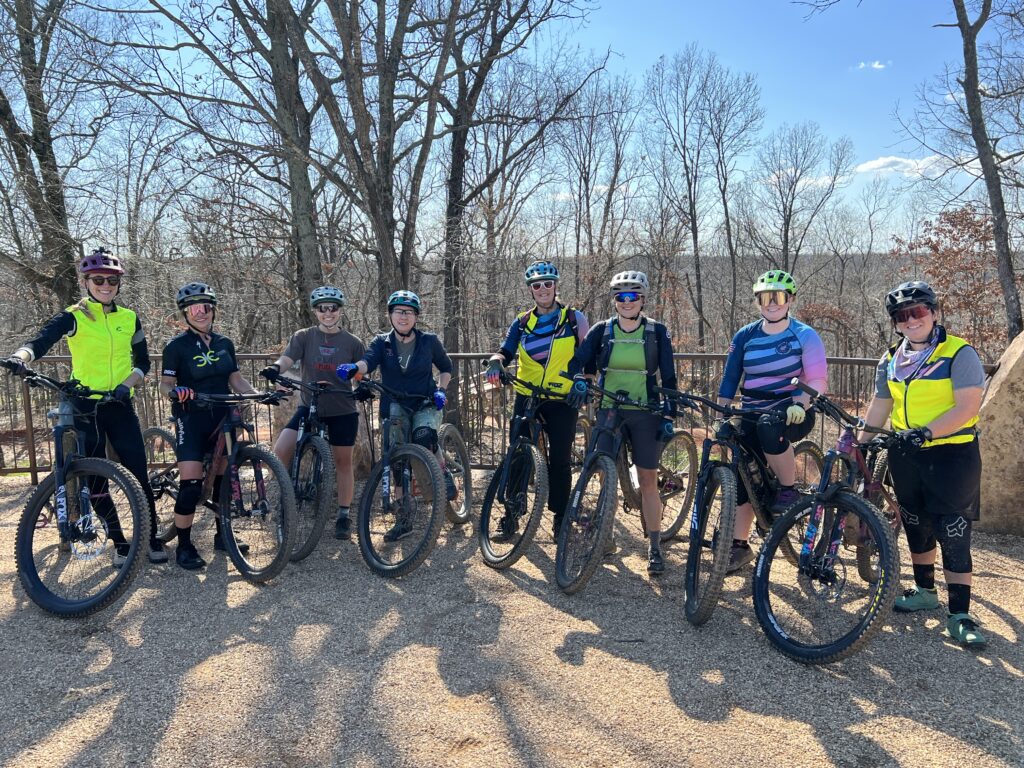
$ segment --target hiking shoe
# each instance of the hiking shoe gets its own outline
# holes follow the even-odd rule
[[[751,562],[755,559],[755,554],[752,548],[748,545],[745,546],[733,544],[730,550],[729,562],[726,569],[726,573],[732,573],[739,570]]]
[[[176,561],[177,565],[186,570],[196,570],[205,566],[206,562],[199,554],[194,545],[189,544],[184,546],[178,545],[176,552]]]
[[[220,533],[216,533],[214,539],[214,550],[220,552],[226,552],[227,550],[224,538]],[[236,538],[235,540],[239,553],[243,555],[247,554],[250,548],[248,544]]]
[[[498,520],[497,531],[491,538],[491,540],[498,543],[502,543],[510,541],[518,531],[518,519],[514,516],[509,514],[505,514]]]
[[[905,590],[904,594],[896,599],[894,605],[894,610],[898,612],[906,613],[924,610],[930,610],[938,608],[939,604],[936,588],[928,589],[921,588],[915,585],[913,588]]]
[[[148,556],[149,562],[155,564],[163,564],[168,562],[169,556],[163,542],[159,541],[150,542]]]
[[[457,499],[458,495],[458,490],[452,473],[446,468],[443,472],[445,486],[448,501],[453,501]]]
[[[349,515],[336,518],[334,539],[341,540],[351,540],[351,521]]]
[[[115,543],[114,547],[114,551],[112,559],[113,568],[121,568],[127,561],[130,550],[130,545],[127,541],[120,543]]]
[[[983,648],[987,643],[987,639],[978,628],[975,620],[968,613],[956,613],[949,616],[947,620],[945,634],[962,645],[969,648]]]
[[[398,541],[410,535],[413,531],[411,524],[407,521],[400,520],[383,535],[383,540],[390,543]]]
[[[649,551],[647,572],[652,575],[659,575],[663,573],[665,569],[663,558],[660,548],[650,548]]]
[[[800,499],[800,493],[794,488],[790,487],[788,488],[781,488],[776,492],[775,497],[771,505],[770,510],[773,514],[781,514]]]

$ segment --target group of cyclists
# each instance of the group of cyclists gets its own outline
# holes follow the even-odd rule
[[[873,428],[890,421],[900,444],[890,451],[891,474],[912,558],[915,585],[896,601],[896,611],[912,612],[939,608],[934,572],[937,552],[941,550],[948,602],[947,634],[966,647],[982,647],[986,641],[971,613],[971,523],[978,519],[981,465],[976,426],[985,376],[977,351],[939,324],[938,296],[924,281],[904,282],[885,296],[885,307],[899,341],[879,358],[874,395],[863,421]],[[556,537],[568,504],[572,479],[571,456],[578,412],[587,403],[591,377],[605,390],[626,394],[635,405],[618,407],[620,431],[630,444],[639,483],[649,575],[664,573],[658,470],[660,457],[677,416],[675,399],[661,395],[658,388],[678,389],[669,328],[644,313],[652,289],[646,273],[632,269],[615,274],[608,285],[615,314],[591,325],[586,315],[559,297],[560,270],[549,260],[527,265],[523,277],[532,306],[513,317],[501,345],[487,362],[486,379],[496,386],[514,361],[519,379],[542,389],[545,396],[538,412],[546,438],[550,509]],[[416,327],[423,302],[410,290],[394,291],[386,304],[391,329],[366,345],[340,325],[346,297],[336,286],[321,286],[308,297],[317,323],[294,334],[277,360],[260,372],[270,382],[299,362],[304,382],[330,381],[335,388],[319,404],[336,467],[336,539],[350,539],[353,486],[352,453],[359,425],[352,381],[379,369],[383,385],[408,399],[380,402],[381,418],[403,410],[411,415],[411,440],[439,456],[438,435],[453,365],[439,338]],[[17,374],[66,336],[72,359],[72,377],[95,390],[113,390],[116,400],[95,405],[77,427],[85,432],[90,455],[105,456],[107,441],[144,489],[151,518],[150,563],[167,563],[169,556],[157,534],[154,495],[148,481],[142,433],[131,397],[151,369],[148,347],[138,315],[116,301],[126,273],[119,258],[101,247],[77,265],[84,297],[48,321],[34,338],[18,348],[3,364]],[[792,444],[810,433],[816,420],[807,396],[792,383],[794,378],[822,393],[827,383],[825,348],[816,330],[792,316],[798,285],[791,274],[774,268],[753,282],[752,293],[759,316],[736,332],[730,345],[718,396],[720,405],[739,399],[744,408],[775,410],[777,417],[743,417],[739,426],[745,444],[763,456],[780,483],[771,510],[780,513],[799,500]],[[192,522],[203,491],[203,457],[225,411],[188,407],[197,394],[247,393],[255,390],[240,371],[233,342],[214,331],[218,296],[208,284],[192,281],[179,289],[175,300],[186,329],[164,346],[159,391],[173,402],[180,487],[174,507],[177,565],[193,571],[206,565],[191,538]],[[754,513],[741,483],[728,569],[736,572],[754,559],[749,540]],[[306,401],[276,439],[275,454],[289,464]],[[115,519],[108,533],[114,545],[114,567],[124,562],[129,547]],[[400,517],[384,538],[396,542],[410,533]],[[517,520],[503,517],[493,536],[509,536]],[[517,384],[514,412],[521,413],[530,391]],[[449,501],[458,493],[450,472],[443,473]],[[213,540],[215,550],[226,548],[219,526]],[[612,407],[604,396],[597,409]]]

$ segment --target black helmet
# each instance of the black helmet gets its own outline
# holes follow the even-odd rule
[[[198,282],[191,282],[181,287],[178,291],[176,297],[176,303],[179,309],[183,310],[192,304],[207,303],[217,306],[217,296],[213,289],[207,284]]]
[[[910,281],[901,284],[886,295],[885,300],[885,308],[890,317],[898,310],[916,304],[922,304],[933,310],[936,309],[938,303],[935,291],[926,283],[922,281]]]

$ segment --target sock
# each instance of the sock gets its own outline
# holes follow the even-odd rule
[[[948,609],[950,614],[965,613],[969,613],[971,586],[969,585],[947,583],[948,601]]]
[[[348,518],[350,511],[350,506],[345,506],[339,505],[337,511],[337,521]]]
[[[914,581],[919,588],[931,590],[935,588],[934,575],[935,569],[934,564],[925,565],[913,564]]]
[[[192,525],[185,528],[177,527],[176,525],[176,530],[179,548],[182,547],[187,547],[191,546],[191,539],[190,537]]]
[[[649,542],[649,552],[651,553],[660,552],[660,531],[652,531],[648,532]]]

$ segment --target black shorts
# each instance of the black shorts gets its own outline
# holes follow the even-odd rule
[[[201,408],[192,406],[186,412],[175,408],[175,426],[177,434],[175,449],[177,461],[202,461],[207,453],[211,452],[217,440],[221,423],[228,413],[227,408]]]
[[[897,499],[904,513],[916,516],[962,516],[968,520],[978,520],[980,511],[981,460],[978,439],[967,443],[939,445],[910,453],[903,453],[894,449],[889,452],[889,466]]]
[[[781,454],[794,443],[805,438],[813,430],[815,423],[815,410],[808,410],[804,422],[787,426],[784,421],[776,423],[759,423],[760,416],[742,416],[740,432],[740,440],[749,451],[765,461],[768,453],[775,455]],[[750,501],[746,486],[737,478],[737,494],[736,503],[738,507]],[[771,445],[772,451],[764,451],[765,442]]]
[[[319,416],[321,423],[326,425],[329,444],[333,446],[350,447],[354,445],[358,431],[359,418],[357,413],[330,416]],[[309,414],[309,406],[299,406],[285,428],[295,430],[299,429],[300,421]]]
[[[661,415],[644,410],[619,409],[618,428],[622,430],[623,438],[629,440],[634,466],[643,469],[657,469],[665,444],[657,439],[664,419]],[[597,447],[610,453],[612,448],[613,434],[604,433]],[[604,410],[598,410],[596,423],[602,423]]]

